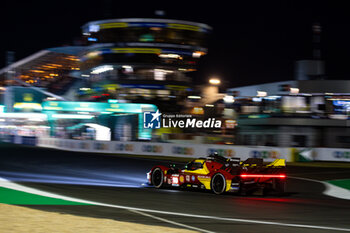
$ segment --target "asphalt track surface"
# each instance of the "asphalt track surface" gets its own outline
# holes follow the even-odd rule
[[[204,232],[341,232],[350,231],[350,201],[326,196],[322,194],[325,188],[321,183],[291,178],[287,179],[287,194],[281,197],[271,196],[260,197],[256,196],[238,196],[233,194],[217,195],[203,191],[160,190],[142,185],[146,180],[146,174],[153,165],[170,163],[162,160],[123,157],[85,153],[70,152],[5,144],[0,144],[0,177],[30,187],[66,196],[97,202],[120,206],[145,209],[140,211],[101,206],[28,205],[27,207],[48,211],[100,218],[105,218],[151,225],[157,225],[198,230]],[[350,168],[288,167],[287,174],[289,176],[323,180],[332,179],[350,178]],[[163,213],[151,211],[165,211]]]

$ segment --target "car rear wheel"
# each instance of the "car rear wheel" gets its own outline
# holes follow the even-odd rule
[[[226,181],[224,176],[220,173],[217,173],[212,177],[211,182],[211,187],[212,191],[216,194],[221,194],[225,191],[226,187]]]
[[[155,168],[152,173],[151,180],[153,185],[157,188],[161,188],[163,184],[164,180],[164,176],[163,171],[159,168]]]

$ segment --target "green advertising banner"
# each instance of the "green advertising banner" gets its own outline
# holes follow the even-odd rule
[[[156,111],[157,109],[156,105],[148,104],[126,103],[111,103],[89,102],[82,102],[60,101],[48,101],[42,103],[42,107],[43,111],[53,111],[60,112],[58,111],[71,112],[84,112],[117,113],[141,113],[145,111]]]

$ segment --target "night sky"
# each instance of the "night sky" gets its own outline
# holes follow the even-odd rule
[[[164,10],[167,14],[161,18],[189,20],[208,24],[214,28],[209,45],[209,53],[200,63],[199,70],[194,77],[199,82],[203,82],[212,76],[216,76],[227,82],[227,86],[232,87],[267,82],[289,80],[294,78],[294,61],[312,58],[312,26],[314,22],[319,22],[323,29],[321,36],[322,57],[326,62],[327,79],[348,79],[350,72],[348,62],[350,51],[350,35],[349,31],[350,17],[346,1],[197,1],[162,1],[162,5],[151,1],[142,1],[142,5],[135,1],[128,1],[124,2],[115,0],[85,1],[24,1],[2,1],[1,22],[3,22],[1,35],[0,66],[5,67],[5,55],[7,50],[12,50],[16,52],[16,61],[44,48],[68,45],[81,36],[80,27],[88,21],[110,18],[119,18],[136,17],[155,18],[154,10]]]

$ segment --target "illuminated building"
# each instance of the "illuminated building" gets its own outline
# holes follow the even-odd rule
[[[204,24],[186,21],[162,19],[149,19],[131,18],[129,19],[117,19],[89,22],[82,27],[84,38],[89,45],[88,49],[81,57],[81,64],[82,76],[86,81],[86,87],[95,91],[88,91],[80,90],[79,95],[81,100],[98,100],[110,98],[132,102],[142,102],[155,103],[161,110],[176,111],[181,107],[181,103],[191,90],[192,86],[191,79],[186,73],[195,71],[199,58],[207,53],[207,38],[211,28]]]
[[[20,81],[32,86],[43,87],[49,91],[54,93],[61,94],[66,90],[66,87],[74,82],[72,75],[72,71],[80,71],[78,52],[84,48],[82,47],[71,46],[73,47],[62,47],[46,49],[40,51],[28,57],[14,63],[0,70],[0,80],[1,86],[16,85],[21,85]],[[11,78],[5,77],[11,72]]]
[[[287,147],[325,147],[350,148],[349,126],[350,118],[350,80],[292,80],[286,81],[231,88],[227,90],[227,94],[235,96],[234,107],[239,114],[237,121],[238,125],[237,140],[237,144],[250,145],[263,145]]]
[[[124,102],[153,103],[159,106],[161,110],[172,111],[179,111],[185,99],[192,92],[192,83],[188,73],[196,71],[199,59],[207,53],[207,38],[212,28],[207,25],[188,21],[161,19],[148,19],[133,18],[129,19],[117,19],[89,22],[82,27],[83,38],[87,46],[70,46],[45,49],[12,64],[0,70],[0,86],[11,86],[15,85],[41,87],[50,92],[69,100],[94,101],[105,102],[109,99],[117,99]],[[72,85],[77,82],[80,85]]]
[[[116,19],[90,22],[81,27],[86,46],[69,46],[45,49],[12,64],[0,70],[0,93],[5,97],[3,101],[7,112],[35,112],[44,111],[45,101],[59,100],[78,101],[71,103],[88,105],[92,102],[115,102],[115,109],[110,111],[98,112],[91,110],[73,112],[48,121],[54,122],[51,126],[51,135],[55,135],[68,127],[72,128],[81,121],[89,121],[84,123],[98,123],[111,128],[112,140],[125,140],[130,137],[134,140],[151,140],[150,132],[144,132],[141,124],[143,112],[147,110],[144,106],[150,104],[162,112],[180,112],[185,105],[183,100],[192,95],[192,82],[189,73],[196,71],[198,62],[201,57],[207,54],[207,40],[212,28],[207,25],[188,21],[161,19]],[[123,111],[122,106],[129,103],[141,105],[139,113]],[[203,108],[197,107],[194,113],[199,115],[203,113]],[[95,117],[81,119],[83,113]],[[73,114],[80,114],[78,118]]]

